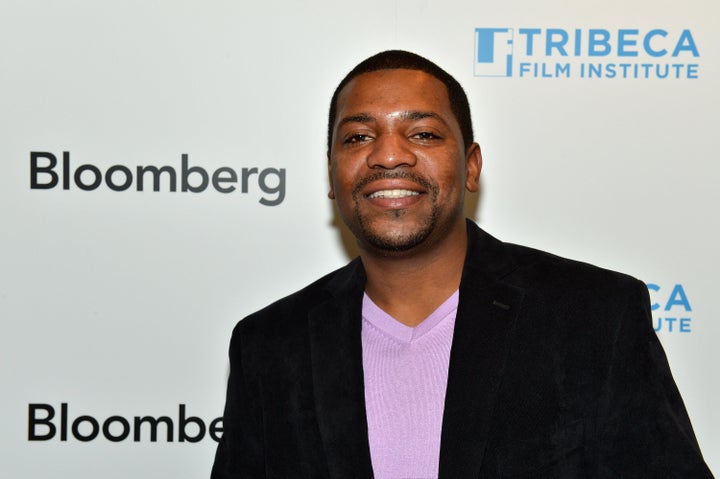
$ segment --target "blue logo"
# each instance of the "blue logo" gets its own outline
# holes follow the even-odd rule
[[[657,333],[692,333],[692,308],[688,297],[682,284],[676,284],[671,287],[663,287],[654,283],[646,283],[651,297],[651,310],[653,314],[653,327]]]
[[[473,75],[480,77],[612,79],[699,79],[700,70],[698,45],[690,29],[675,31],[658,28],[644,30],[630,28],[612,29],[596,28],[590,29],[484,27],[475,29]]]
[[[474,76],[501,76],[508,77],[512,76],[513,58],[513,28],[475,28],[475,53]]]

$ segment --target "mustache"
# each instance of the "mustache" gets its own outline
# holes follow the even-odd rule
[[[409,180],[423,187],[427,191],[435,194],[437,190],[437,187],[427,179],[412,172],[402,171],[379,171],[361,179],[355,185],[352,191],[352,197],[357,198],[360,194],[361,190],[374,181],[388,179],[400,179]]]

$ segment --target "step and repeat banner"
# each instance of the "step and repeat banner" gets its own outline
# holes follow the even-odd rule
[[[410,49],[437,62],[462,82],[470,97],[476,133],[485,158],[480,194],[468,200],[468,213],[494,236],[635,275],[648,284],[655,323],[710,468],[720,471],[720,420],[715,412],[720,385],[720,308],[715,290],[720,253],[719,187],[720,36],[716,22],[720,9],[716,1],[488,1],[370,0],[361,4],[328,0],[260,2],[169,0],[121,2],[1,0],[0,17],[0,476],[16,478],[207,478],[222,427],[229,336],[237,320],[347,262],[356,253],[329,200],[324,140],[329,98],[339,79],[360,60],[383,49]]]

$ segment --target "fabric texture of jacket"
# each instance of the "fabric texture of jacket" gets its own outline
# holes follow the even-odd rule
[[[653,329],[646,285],[631,277],[517,245],[500,242],[468,220],[468,248],[461,281],[442,427],[439,474],[440,479],[491,478],[712,478],[704,462],[663,351]],[[212,471],[212,479],[259,478],[372,478],[365,411],[361,337],[361,306],[366,276],[361,261],[357,260],[239,322],[231,336],[229,377],[223,434]]]

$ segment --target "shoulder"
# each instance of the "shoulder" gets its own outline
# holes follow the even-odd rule
[[[516,260],[516,267],[500,280],[524,290],[525,305],[538,328],[545,334],[560,334],[577,339],[585,337],[579,344],[599,344],[602,338],[613,339],[622,331],[635,337],[644,337],[652,330],[650,314],[650,302],[647,287],[643,282],[629,275],[583,262],[565,258],[547,252],[507,243],[508,254]]]
[[[579,315],[586,313],[618,314],[630,305],[650,305],[647,289],[644,283],[629,275],[525,246],[502,242],[470,223],[470,246],[466,268],[473,273],[466,278],[479,286],[485,278],[522,290],[525,300],[537,311],[551,311],[558,316],[564,311],[572,311]],[[480,282],[472,277],[481,277]]]
[[[587,288],[598,289],[612,289],[634,287],[642,283],[631,276],[580,261],[566,258],[548,252],[525,246],[501,241],[487,233],[470,221],[468,227],[469,238],[468,261],[466,266],[488,275],[497,280],[513,284],[525,288],[541,288],[546,289],[559,288],[573,290]]]
[[[509,255],[513,258],[516,268],[507,274],[507,279],[513,279],[528,285],[544,285],[548,287],[560,287],[575,290],[579,288],[608,289],[620,289],[636,287],[642,283],[637,279],[627,274],[598,266],[585,262],[563,257],[547,252],[515,244],[504,243]]]
[[[285,331],[291,331],[295,328],[304,327],[305,321],[308,315],[314,308],[335,297],[350,294],[364,283],[364,272],[360,259],[355,259],[346,265],[320,278],[301,289],[276,301],[269,305],[249,315],[238,322],[233,332],[233,336],[240,334],[264,334],[275,335]]]

